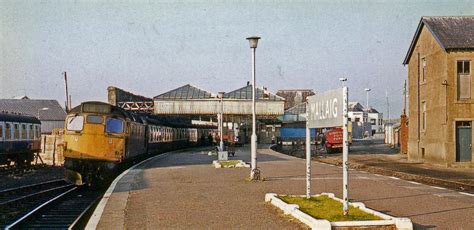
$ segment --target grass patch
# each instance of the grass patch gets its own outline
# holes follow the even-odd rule
[[[223,168],[224,167],[234,166],[240,162],[239,160],[229,160],[227,161],[219,161],[219,162]]]
[[[376,220],[383,220],[380,217],[367,213],[363,211],[358,208],[353,207],[349,205],[349,214],[345,217],[342,210],[343,206],[341,202],[335,200],[325,195],[321,195],[323,196],[311,197],[309,200],[305,197],[279,196],[277,197],[279,198],[287,203],[291,204],[295,204],[299,205],[299,209],[303,212],[317,219],[325,219],[331,222],[338,221],[353,221]]]

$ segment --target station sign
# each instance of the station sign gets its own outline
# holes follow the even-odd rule
[[[340,88],[316,94],[307,98],[308,103],[306,111],[307,111],[307,128],[321,128],[343,126],[344,90],[343,88]]]

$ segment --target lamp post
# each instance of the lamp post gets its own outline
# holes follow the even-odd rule
[[[345,83],[347,80],[347,78],[346,77],[342,77],[338,79],[340,80],[338,81],[341,81],[342,85],[342,87],[345,87]]]
[[[219,117],[220,117],[219,121],[220,143],[220,151],[224,151],[223,133],[223,100],[224,92],[220,92],[219,91],[218,96],[220,99],[220,113]]]
[[[255,67],[255,53],[257,46],[258,40],[261,38],[255,36],[246,38],[249,42],[252,53],[252,124],[251,147],[251,165],[250,180],[260,180],[260,173],[257,167],[257,159],[256,155],[257,150],[257,146],[256,123],[256,79],[255,72],[256,74]]]
[[[48,107],[43,107],[45,108],[38,109],[37,116],[38,119],[40,119],[39,115],[40,117],[40,111],[50,110],[49,109]]]
[[[369,88],[365,88],[366,94],[366,106],[367,112],[369,109],[369,92],[372,90]]]

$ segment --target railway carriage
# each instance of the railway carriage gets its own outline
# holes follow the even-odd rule
[[[0,165],[10,165],[12,161],[18,166],[29,165],[34,158],[34,153],[41,151],[41,122],[36,117],[18,114],[0,113]]]

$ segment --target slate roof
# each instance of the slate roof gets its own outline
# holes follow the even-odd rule
[[[358,102],[349,102],[348,107],[348,111],[355,112],[362,112],[364,111],[364,107]]]
[[[196,87],[189,84],[185,85],[154,97],[153,99],[156,100],[181,100],[200,99],[209,99],[213,98],[212,93],[202,89]]]
[[[224,98],[232,99],[251,100],[252,100],[252,85],[250,84],[248,85],[230,92],[224,94]],[[285,99],[284,98],[271,93],[270,92],[260,88],[256,88],[256,99],[259,100],[280,101],[284,101]]]
[[[44,108],[48,108],[48,110],[42,110],[40,113],[39,119],[45,121],[64,121],[65,117],[66,117],[66,113],[60,105],[56,100],[29,99],[0,99],[0,112],[4,111],[11,113],[16,113],[30,115],[36,117],[38,114],[38,110]]]
[[[441,47],[447,51],[449,50],[464,49],[474,49],[474,16],[439,16],[435,17],[422,17],[419,24],[404,61],[403,64],[408,64],[410,58],[414,48],[421,33],[422,28],[425,26],[431,33]]]

